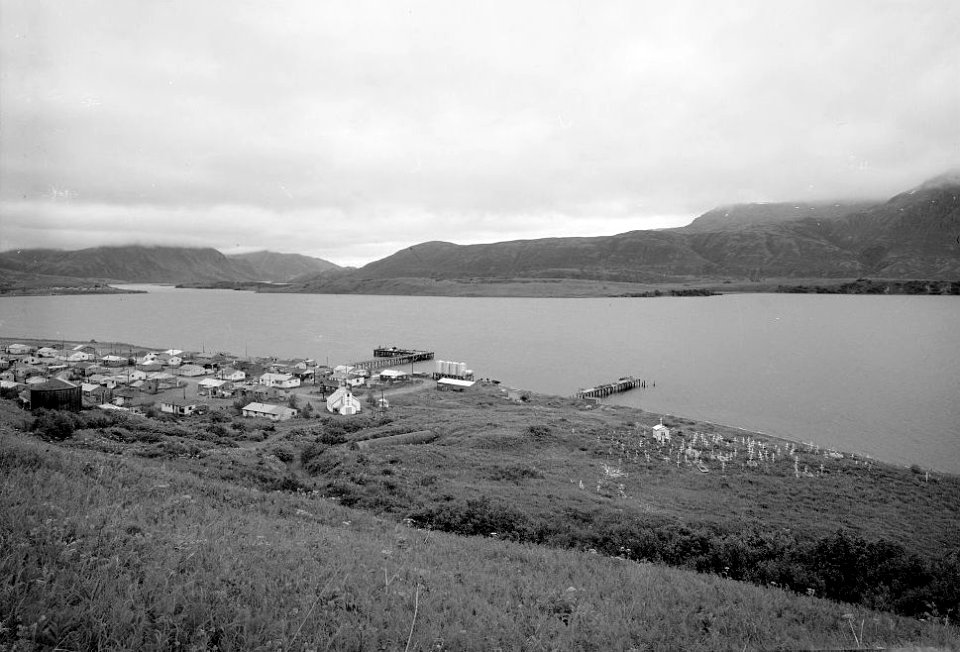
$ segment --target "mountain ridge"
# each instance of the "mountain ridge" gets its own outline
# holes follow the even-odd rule
[[[350,273],[303,287],[308,291],[328,291],[360,281],[417,277],[438,280],[481,278],[561,278],[648,283],[687,281],[692,278],[718,281],[769,278],[854,278],[866,274],[895,278],[960,279],[960,177],[949,172],[881,202],[789,202],[724,206],[704,213],[685,227],[660,230],[639,230],[608,236],[520,240],[486,244],[461,245],[426,243],[409,247]]]
[[[93,279],[117,282],[190,283],[242,282],[284,282],[305,273],[339,268],[332,263],[295,254],[278,254],[271,252],[256,252],[251,255],[228,256],[213,248],[132,245],[95,247],[77,250],[64,250],[47,248],[0,251],[0,271],[33,274],[47,276]]]
[[[448,282],[481,283],[555,279],[642,284],[751,281],[766,279],[850,279],[866,276],[894,279],[952,280],[960,278],[960,172],[950,171],[882,201],[784,202],[719,206],[699,216],[686,226],[669,229],[629,231],[614,235],[545,238],[464,245],[437,240],[415,244],[354,270],[303,255],[266,252],[226,255],[213,248],[155,247],[98,247],[75,251],[38,249],[0,252],[0,270],[64,277],[81,277],[131,282],[164,282],[201,285],[249,287],[258,283],[285,283],[284,291],[320,293],[357,293],[418,294],[417,288]]]

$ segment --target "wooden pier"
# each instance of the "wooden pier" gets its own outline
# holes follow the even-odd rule
[[[379,347],[374,350],[374,359],[350,363],[351,366],[359,369],[372,370],[430,360],[434,358],[435,353],[431,351],[400,349],[395,347],[387,348]]]
[[[373,355],[378,358],[382,357],[386,357],[390,358],[411,355],[424,354],[428,354],[430,356],[422,359],[432,359],[434,356],[433,352],[424,351],[420,350],[403,348],[394,346],[388,347],[379,346],[373,350]]]
[[[599,398],[626,391],[639,387],[643,384],[643,381],[632,376],[618,378],[618,381],[580,390],[576,394],[576,398]]]

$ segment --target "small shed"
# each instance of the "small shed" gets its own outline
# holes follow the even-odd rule
[[[80,386],[58,378],[35,385],[29,389],[30,410],[45,409],[80,411],[82,407],[82,390]]]
[[[663,424],[662,417],[659,424],[653,427],[653,436],[655,440],[661,443],[668,441],[670,441],[671,437],[670,429]]]

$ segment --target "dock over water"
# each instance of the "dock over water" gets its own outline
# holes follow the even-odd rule
[[[431,351],[411,349],[404,349],[396,347],[378,347],[373,351],[374,359],[350,363],[352,366],[359,369],[371,370],[394,366],[398,366],[432,359],[435,357],[435,353]]]
[[[576,394],[576,398],[599,398],[626,391],[639,387],[643,384],[643,381],[632,376],[620,377],[617,381],[585,389],[579,390]]]

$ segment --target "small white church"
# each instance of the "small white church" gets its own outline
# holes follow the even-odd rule
[[[335,413],[342,415],[354,415],[360,413],[361,409],[361,402],[355,397],[347,386],[341,386],[327,398],[326,405],[328,412]]]

